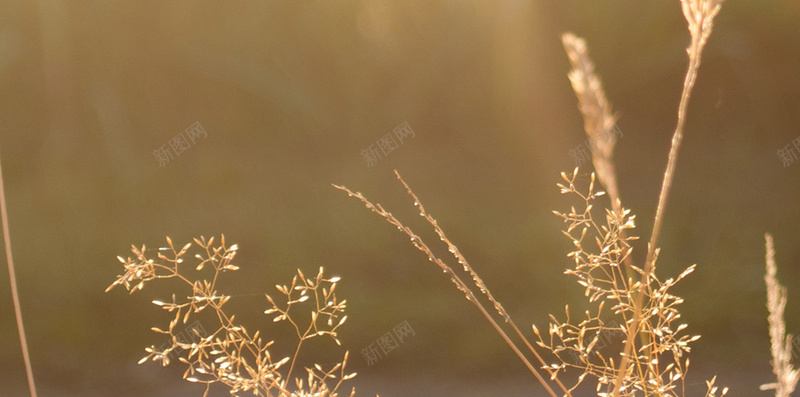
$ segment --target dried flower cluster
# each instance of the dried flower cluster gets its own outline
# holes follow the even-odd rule
[[[642,287],[638,278],[628,276],[624,262],[633,252],[630,244],[636,237],[626,237],[624,231],[635,229],[634,216],[620,206],[620,211],[606,209],[605,224],[598,223],[592,213],[594,200],[605,194],[595,191],[595,175],[591,175],[587,194],[576,188],[577,168],[571,176],[562,173],[565,184],[558,184],[562,194],[576,195],[584,202],[581,209],[572,208],[567,214],[553,211],[568,224],[564,233],[572,242],[575,248],[567,255],[574,260],[574,268],[566,270],[566,274],[576,276],[590,303],[595,304],[595,312],[585,311],[585,318],[576,323],[571,321],[568,306],[565,321],[558,321],[552,314],[547,342],[535,326],[534,331],[539,339],[537,345],[553,353],[560,361],[549,366],[557,373],[568,368],[578,369],[582,372],[572,390],[588,377],[597,379],[598,396],[608,396],[613,393],[619,363],[614,359],[622,354],[620,345],[610,351],[595,349],[603,334],[619,333],[627,340],[632,340],[635,354],[629,358],[620,394],[624,396],[646,395],[675,396],[685,394],[684,385],[689,359],[682,357],[691,350],[689,344],[700,337],[681,334],[688,325],[677,323],[681,316],[677,308],[684,300],[670,293],[671,288],[695,269],[692,265],[677,277],[660,281],[653,272],[645,277],[644,294],[639,329],[630,328],[635,311],[632,299]],[[631,266],[632,271],[639,276],[646,275],[640,267]],[[610,313],[603,313],[605,305],[610,305]],[[710,387],[707,396],[713,395]]]
[[[586,42],[572,33],[567,33],[562,36],[562,42],[571,64],[572,68],[568,75],[574,91],[578,99],[580,110],[584,120],[584,129],[592,147],[592,161],[599,180],[609,193],[612,204],[616,204],[619,196],[613,157],[614,148],[617,141],[617,136],[611,132],[616,122],[616,118],[612,113],[610,104],[607,99],[601,82],[594,70],[594,65],[589,57]]]
[[[205,396],[209,392],[211,384],[219,383],[229,388],[232,395],[245,391],[257,396],[301,396],[336,397],[341,383],[354,377],[356,373],[346,374],[345,369],[348,353],[344,354],[342,361],[327,370],[318,364],[306,369],[307,379],[293,378],[292,374],[304,342],[317,337],[328,336],[338,345],[337,331],[345,322],[346,301],[336,299],[335,290],[339,277],[324,278],[322,267],[315,277],[306,278],[300,269],[289,285],[275,285],[282,296],[280,300],[266,296],[269,306],[265,313],[274,316],[273,321],[288,323],[296,331],[295,352],[292,357],[273,358],[269,349],[276,341],[262,339],[260,331],[250,332],[223,308],[232,296],[217,291],[217,282],[222,272],[239,270],[232,262],[238,249],[237,245],[226,246],[223,235],[220,245],[214,247],[214,237],[194,239],[198,251],[194,256],[199,262],[190,269],[185,268],[184,257],[193,246],[191,242],[176,250],[170,238],[166,239],[168,247],[158,251],[157,259],[147,258],[146,247],[132,247],[133,258],[117,258],[123,263],[125,272],[112,283],[106,291],[122,284],[131,293],[143,289],[146,283],[156,279],[178,279],[186,291],[173,294],[169,302],[156,300],[152,303],[175,315],[165,329],[153,327],[153,331],[170,337],[171,341],[166,348],[147,347],[147,354],[139,363],[151,360],[168,365],[173,354],[178,353],[178,360],[188,366],[183,378],[191,382],[206,384]],[[206,330],[209,324],[216,324],[212,332],[202,333],[193,328],[189,339],[178,332],[190,319],[196,317]],[[308,324],[299,321],[297,310],[298,305],[312,309]],[[208,272],[209,267],[213,271],[208,278],[192,280],[186,271]]]

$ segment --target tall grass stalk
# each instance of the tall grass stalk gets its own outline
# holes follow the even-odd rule
[[[16,280],[16,276],[12,253],[5,195],[2,168],[0,164],[0,217],[2,217],[2,224],[6,257],[8,267],[12,297],[15,313],[16,320],[26,372],[31,397],[37,397],[37,393],[35,385],[34,378],[23,321],[20,302]]]
[[[631,329],[638,331],[642,321],[642,301],[645,295],[645,288],[653,271],[658,249],[658,244],[668,198],[675,172],[679,150],[683,137],[687,109],[692,90],[694,86],[701,61],[702,52],[713,27],[713,20],[720,10],[720,0],[681,0],[682,10],[687,21],[691,37],[691,43],[687,51],[689,58],[689,63],[678,108],[678,114],[677,125],[673,136],[666,169],[663,179],[652,232],[649,242],[644,271],[642,275],[639,290],[634,300],[634,314]],[[624,379],[627,375],[627,367],[633,348],[634,338],[627,338],[618,369],[613,396],[618,397]]]

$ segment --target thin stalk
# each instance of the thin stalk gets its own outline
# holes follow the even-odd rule
[[[641,325],[642,317],[641,311],[646,289],[649,284],[658,250],[658,244],[665,211],[674,176],[680,146],[682,142],[688,104],[696,79],[701,60],[702,51],[711,32],[713,19],[719,11],[720,7],[719,2],[706,0],[682,0],[682,6],[684,14],[688,22],[691,35],[691,43],[688,49],[689,61],[678,109],[677,125],[672,140],[667,165],[662,183],[654,224],[648,248],[644,270],[638,290],[634,297],[634,317],[630,328],[631,336],[627,339],[618,369],[613,392],[613,397],[618,397],[623,381],[627,374],[627,368],[633,349],[634,335],[638,334]]]
[[[653,228],[648,248],[644,270],[638,290],[634,297],[634,316],[630,329],[633,335],[626,339],[624,350],[617,372],[613,396],[617,397],[626,374],[630,355],[633,349],[634,335],[638,333],[641,323],[641,309],[645,293],[654,265],[654,259],[657,249],[666,205],[674,176],[678,153],[683,136],[683,129],[685,121],[686,106],[694,83],[694,76],[699,65],[699,57],[696,62],[690,62],[689,70],[686,76],[678,112],[678,123],[673,137],[660,194]]]
[[[500,302],[496,300],[491,292],[457,247],[452,243],[433,216],[426,211],[418,198],[396,169],[394,172],[397,178],[403,185],[406,189],[408,194],[413,198],[415,207],[417,207],[419,214],[431,224],[442,242],[448,246],[448,250],[454,257],[457,261],[472,278],[475,285],[489,300],[498,313],[504,320],[513,329],[529,350],[535,357],[567,397],[572,397],[570,392],[557,377],[555,377],[552,371],[544,360],[524,336]]]
[[[5,249],[10,281],[12,297],[14,307],[17,326],[19,335],[30,393],[32,397],[37,397],[36,389],[34,379],[23,322],[20,302],[16,280],[15,269],[13,261],[12,254],[8,221],[3,179],[1,165],[0,167],[0,215],[2,218],[2,223]]]
[[[305,339],[301,339],[298,343],[296,350],[291,361],[291,364],[288,372],[286,378],[287,382],[291,380],[291,375],[300,352],[302,344],[304,340]]]
[[[483,306],[473,296],[473,299],[471,300],[492,325],[510,347],[523,362],[529,370],[529,371],[533,373],[537,379],[545,388],[552,397],[557,397],[554,392],[545,381],[523,354],[497,323]],[[517,329],[519,336],[528,344],[526,339],[522,336],[521,332]],[[533,348],[529,345],[531,349]],[[561,385],[562,389],[563,385]]]
[[[475,305],[529,370],[552,397],[557,396],[547,382],[525,356],[494,319],[463,280],[457,275],[453,269],[440,258],[436,256],[423,240],[408,227],[404,225],[389,212],[384,209],[380,204],[374,204],[368,200],[360,192],[353,192],[346,187],[333,184],[334,187],[345,192],[351,197],[357,198],[370,210],[382,217],[390,224],[396,227],[408,236],[415,248],[427,255],[429,260],[438,266],[444,273],[448,275],[459,291],[465,294],[466,299]],[[415,198],[415,207],[422,207],[420,203],[409,189],[409,193]],[[569,393],[560,382],[558,383],[568,396]],[[404,185],[408,188],[398,173],[398,177]],[[545,367],[546,371],[552,375],[549,368]],[[436,222],[432,222],[437,230]],[[517,334],[521,335],[521,331],[517,330]],[[421,209],[422,214],[426,213]]]

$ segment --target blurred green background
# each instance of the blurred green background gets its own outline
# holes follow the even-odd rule
[[[555,188],[560,173],[575,167],[568,151],[584,143],[583,123],[567,77],[569,66],[559,38],[567,30],[585,38],[624,135],[617,144],[616,161],[624,204],[636,214],[639,235],[649,234],[684,75],[689,37],[678,1],[371,1],[5,1],[0,4],[0,143],[17,273],[34,369],[42,396],[99,395],[200,395],[202,389],[179,380],[182,368],[163,369],[152,363],[136,366],[145,346],[163,342],[149,329],[168,318],[149,301],[169,295],[157,287],[129,296],[123,291],[102,292],[123,269],[114,256],[127,256],[131,244],[159,247],[167,234],[177,243],[221,233],[240,246],[239,272],[227,275],[231,294],[239,294],[242,311],[259,313],[267,307],[262,294],[287,281],[298,266],[310,273],[320,266],[343,277],[338,293],[349,302],[350,317],[340,336],[359,375],[352,383],[360,395],[404,396],[473,395],[542,395],[542,390],[492,328],[443,275],[396,230],[330,184],[343,184],[382,204],[433,244],[437,241],[391,172],[397,168],[521,327],[546,329],[547,313],[563,313],[564,304],[582,307],[583,289],[563,273],[571,243],[560,234],[562,223],[550,210],[567,210],[569,203]],[[689,111],[687,130],[663,233],[659,274],[671,277],[696,262],[699,269],[677,287],[690,332],[703,334],[692,354],[691,390],[703,390],[703,381],[716,372],[720,383],[735,386],[730,395],[756,395],[758,385],[771,380],[765,301],[763,232],[775,234],[780,279],[789,289],[787,331],[800,333],[800,163],[784,167],[775,153],[800,135],[800,5],[792,0],[726,1],[707,47]],[[0,395],[24,396],[26,387],[7,274],[0,271]],[[370,367],[358,352],[405,320],[416,335]],[[360,152],[406,121],[416,134],[369,168]],[[197,121],[208,134],[162,167],[152,153]],[[270,319],[252,315],[252,327],[271,327]]]

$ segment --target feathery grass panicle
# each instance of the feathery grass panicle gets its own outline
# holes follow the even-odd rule
[[[584,122],[584,128],[592,148],[591,152],[593,165],[599,182],[606,189],[613,209],[618,213],[622,211],[622,205],[613,158],[614,150],[617,140],[617,135],[612,131],[616,122],[616,118],[611,111],[611,106],[607,99],[600,80],[594,71],[594,65],[589,57],[586,42],[572,33],[562,34],[562,42],[572,66],[569,76],[573,89],[579,101],[579,106]],[[634,276],[632,258],[628,255],[624,261],[627,276]],[[625,239],[625,233],[623,229],[621,238]]]
[[[158,361],[167,366],[174,353],[180,362],[188,366],[183,376],[188,382],[206,384],[205,395],[209,395],[210,385],[217,383],[229,387],[231,395],[246,392],[265,397],[297,397],[304,396],[337,397],[343,382],[353,378],[357,374],[345,372],[348,355],[345,351],[342,361],[327,369],[317,364],[306,369],[307,379],[291,377],[304,342],[317,337],[329,337],[339,346],[337,331],[346,321],[346,300],[338,300],[334,292],[340,277],[324,278],[322,266],[315,277],[306,277],[299,268],[290,285],[276,285],[276,289],[285,297],[279,300],[266,295],[269,306],[265,313],[274,316],[272,321],[287,323],[294,329],[297,336],[294,356],[275,359],[269,349],[276,341],[262,339],[260,331],[250,332],[225,310],[224,306],[232,297],[217,290],[216,285],[221,273],[240,269],[232,263],[238,250],[238,245],[226,246],[224,234],[218,246],[214,245],[214,239],[195,238],[197,263],[192,269],[197,272],[213,270],[213,275],[204,279],[192,279],[184,267],[184,257],[194,245],[190,242],[177,250],[168,236],[166,240],[168,248],[159,250],[157,259],[147,258],[146,247],[131,246],[134,257],[118,258],[123,264],[125,272],[108,287],[107,292],[117,286],[123,286],[132,293],[143,289],[146,284],[157,279],[178,279],[184,291],[172,295],[171,301],[154,300],[153,304],[175,315],[165,328],[152,327],[153,332],[169,336],[171,341],[166,348],[149,347],[144,350],[149,354],[140,360],[140,364],[148,360]],[[202,333],[193,327],[188,341],[178,324],[187,324],[190,318],[197,318],[203,329],[214,323],[211,333]],[[299,321],[298,314],[290,314],[290,309],[301,305],[310,309],[312,318],[307,322]],[[205,318],[199,319],[204,310]],[[356,394],[354,388],[349,396]]]
[[[772,235],[765,233],[766,247],[766,269],[765,280],[767,291],[767,306],[769,313],[768,319],[771,344],[772,366],[777,382],[761,385],[760,390],[775,390],[775,397],[789,397],[794,391],[800,377],[800,371],[791,365],[792,335],[785,335],[784,311],[787,301],[787,292],[785,287],[781,285],[777,279],[777,266],[774,258],[775,254]]]
[[[571,70],[568,75],[575,93],[579,101],[579,107],[584,120],[584,128],[591,146],[593,164],[600,182],[606,189],[613,205],[618,209],[619,192],[613,161],[613,151],[618,137],[612,131],[616,122],[616,118],[611,111],[611,106],[607,99],[600,80],[594,71],[594,65],[588,55],[587,46],[584,40],[571,33],[565,33],[562,37],[562,42],[572,66]]]
[[[442,259],[433,253],[426,243],[408,227],[404,225],[378,203],[374,204],[367,199],[359,192],[353,192],[346,187],[333,184],[334,187],[347,193],[349,197],[354,197],[361,201],[367,208],[380,216],[407,235],[414,246],[423,253],[447,275],[456,286],[465,296],[469,302],[473,303],[539,382],[552,397],[557,396],[548,383],[536,369],[484,306],[472,290],[453,269]],[[488,288],[462,255],[458,249],[447,237],[434,218],[424,208],[422,204],[406,182],[395,169],[395,175],[405,188],[414,201],[414,206],[418,208],[419,214],[432,226],[442,242],[446,244],[449,251],[467,274],[472,278],[473,282],[482,294],[486,296],[500,316],[514,331],[547,372],[566,396],[571,396],[570,392],[556,376],[556,372],[545,364],[544,360],[530,344],[502,306],[492,295]]]

